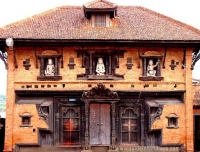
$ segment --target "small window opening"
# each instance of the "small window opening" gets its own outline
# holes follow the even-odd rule
[[[178,119],[179,117],[174,114],[169,114],[171,115],[167,116],[168,120],[168,124],[167,128],[179,128],[178,125]]]

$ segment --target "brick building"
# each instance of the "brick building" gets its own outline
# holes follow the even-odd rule
[[[200,31],[190,26],[145,8],[132,6],[119,6],[104,0],[97,0],[81,6],[67,6],[59,7],[19,22],[7,26],[0,30],[0,44],[1,56],[8,68],[7,102],[5,143],[4,152],[18,151],[22,152],[29,151],[50,151],[99,152],[116,152],[120,149],[130,148],[152,146],[148,148],[168,148],[168,151],[185,151],[190,152],[194,151],[193,104],[192,69],[197,59],[197,55],[200,45]],[[13,38],[15,46],[7,47],[4,41],[8,38]],[[8,59],[4,61],[7,51]]]

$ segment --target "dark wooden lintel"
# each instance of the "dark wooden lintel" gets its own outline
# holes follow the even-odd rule
[[[55,55],[49,55],[51,54],[47,55],[40,54],[36,56],[38,56],[38,58],[58,58],[63,56],[61,54]]]
[[[153,77],[149,76],[141,76],[140,75],[139,80],[144,81],[159,81],[164,80],[164,77],[158,76]]]
[[[53,81],[62,80],[62,76],[39,76],[38,75],[37,80],[44,81]]]

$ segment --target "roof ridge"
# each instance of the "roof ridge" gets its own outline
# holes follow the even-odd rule
[[[98,2],[103,2],[111,6],[113,6],[117,4],[112,2],[111,2],[107,0],[95,0],[91,1],[83,5],[83,6],[87,7],[94,4]]]
[[[41,13],[36,14],[29,17],[27,17],[18,21],[11,23],[0,28],[4,30],[10,28],[15,27],[21,24],[25,23],[34,19],[37,19],[38,18],[54,12],[61,8],[63,6],[59,7],[56,7],[52,9],[50,9]]]
[[[162,18],[174,23],[175,23],[183,27],[193,31],[194,32],[198,33],[199,35],[200,33],[200,29],[194,27],[188,24],[172,18],[163,14],[159,13],[147,8],[140,6],[134,6],[137,8],[146,12],[148,12]]]

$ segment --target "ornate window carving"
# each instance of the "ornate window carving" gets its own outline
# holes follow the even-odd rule
[[[48,50],[47,51],[43,51],[42,54],[37,55],[37,56],[40,60],[40,76],[37,77],[38,80],[61,80],[62,78],[59,74],[59,59],[61,58],[61,54],[60,56],[56,51]]]
[[[140,80],[145,81],[159,81],[164,79],[161,75],[161,60],[163,56],[159,55],[159,53],[155,51],[148,51],[146,52],[142,55],[139,56],[142,58],[143,66],[142,72],[142,76],[139,77]]]
[[[89,80],[101,79],[104,80],[120,80],[124,79],[124,75],[116,74],[115,69],[119,67],[119,58],[123,58],[124,51],[122,50],[119,51],[121,52],[114,50],[105,50],[91,51],[77,50],[78,56],[78,57],[82,58],[82,67],[85,68],[85,73],[83,74],[79,74],[77,75],[77,79],[82,80],[88,79]]]
[[[61,124],[61,134],[60,143],[64,145],[72,145],[79,144],[80,142],[80,108],[78,107],[61,107],[61,119],[62,117]]]
[[[129,144],[136,143],[139,141],[139,124],[138,120],[139,112],[139,108],[135,107],[136,108],[127,108],[121,107],[121,124],[120,122],[121,126],[121,143],[125,144]]]
[[[178,123],[178,119],[179,117],[175,114],[171,114],[168,116],[165,117],[168,119],[168,124],[167,128],[175,128],[173,129],[179,128]]]
[[[28,113],[22,113],[24,114],[20,115],[21,119],[21,123],[20,127],[32,127],[31,123],[31,119],[32,115]]]

